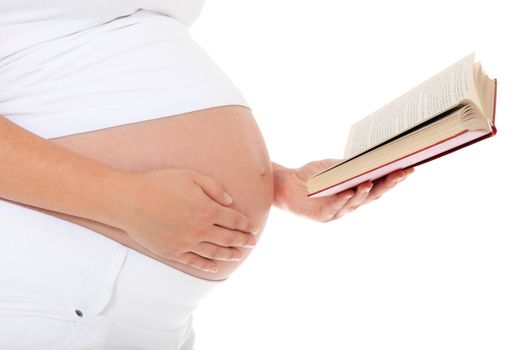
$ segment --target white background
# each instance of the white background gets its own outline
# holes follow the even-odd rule
[[[350,125],[473,51],[489,75],[498,79],[497,136],[417,168],[414,174],[380,199],[339,220],[323,224],[273,208],[263,236],[252,255],[231,278],[203,300],[195,315],[198,350],[219,349],[404,349],[525,349],[525,234],[523,206],[524,191],[522,165],[524,146],[524,102],[525,25],[517,5],[502,1],[404,1],[208,0],[200,17],[189,32],[242,90],[264,135],[272,160],[288,167],[298,167],[310,161],[326,158],[342,158]]]

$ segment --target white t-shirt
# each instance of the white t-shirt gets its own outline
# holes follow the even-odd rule
[[[0,5],[0,59],[14,52],[48,40],[53,39],[108,22],[118,17],[129,15],[140,9],[145,9],[158,12],[174,18],[188,27],[194,22],[201,12],[204,0],[1,0]]]
[[[177,114],[220,105],[237,104],[248,106],[241,93],[218,66],[190,36],[188,30],[201,11],[203,0],[0,0],[0,114],[31,132],[45,138],[52,138]],[[112,287],[126,256],[127,248],[101,235],[78,232],[86,229],[75,224],[0,200],[1,233],[5,234],[0,256],[0,282],[18,284],[31,291],[38,285],[45,289],[36,292],[63,298],[78,297],[72,303],[96,313],[101,312],[111,297]],[[43,277],[48,283],[39,283]],[[61,289],[59,282],[68,287]]]
[[[243,95],[221,69],[191,37],[188,31],[201,12],[205,0],[0,0],[0,114],[28,130],[44,138],[51,138],[188,112],[220,105],[237,104],[249,107]]]

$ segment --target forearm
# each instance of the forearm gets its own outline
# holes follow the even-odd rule
[[[120,211],[119,206],[127,204],[118,202],[123,191],[128,191],[126,179],[126,173],[80,155],[61,147],[22,128],[5,118],[0,116],[0,198],[37,207],[86,218],[115,226],[118,220]]]

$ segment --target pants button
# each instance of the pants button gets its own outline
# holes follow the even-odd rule
[[[78,317],[83,317],[83,312],[82,314],[81,310],[76,309],[75,311],[76,315],[80,316]]]

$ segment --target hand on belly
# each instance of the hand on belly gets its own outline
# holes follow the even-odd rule
[[[125,188],[131,188],[131,192],[126,192],[128,204],[123,209],[116,225],[126,232],[131,239],[164,258],[180,262],[204,271],[218,272],[218,266],[214,260],[237,261],[242,260],[242,253],[238,248],[243,247],[254,248],[256,241],[253,235],[259,230],[254,221],[237,211],[227,207],[231,202],[222,188],[221,184],[211,177],[203,175],[192,170],[168,168],[169,169],[156,169],[141,173],[132,174],[127,178],[129,182]]]
[[[192,170],[216,180],[233,199],[233,203],[227,208],[241,214],[252,220],[260,229],[256,236],[257,240],[265,225],[273,199],[273,177],[271,163],[264,141],[250,110],[241,106],[223,106],[172,116],[57,138],[48,140],[82,155],[131,173],[144,173],[150,170],[172,168]],[[216,273],[199,270],[182,263],[164,258],[139,244],[121,229],[83,218],[74,217],[60,213],[41,210],[55,216],[74,222],[106,236],[162,262],[200,278],[218,280],[227,278],[243,261],[216,260],[219,269]],[[247,248],[240,248],[244,259],[252,249]],[[242,231],[235,230],[239,235]],[[165,208],[168,213],[171,208]],[[196,218],[201,213],[195,213]]]

